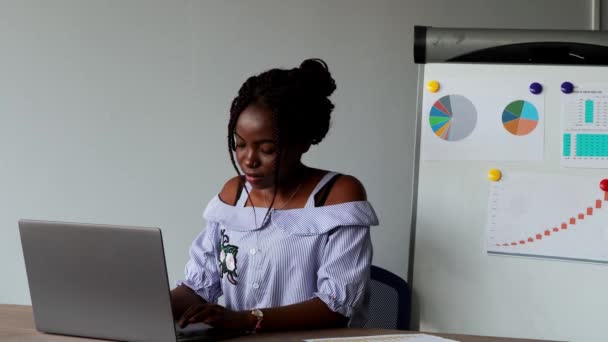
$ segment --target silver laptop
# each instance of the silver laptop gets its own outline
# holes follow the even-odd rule
[[[125,341],[143,341],[150,342],[219,340],[244,334],[240,332],[216,330],[201,323],[181,331],[177,329],[172,314],[167,274],[161,232],[159,228],[152,228],[25,220],[19,220],[19,227],[36,328],[40,332]]]

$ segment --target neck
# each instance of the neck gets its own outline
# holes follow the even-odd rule
[[[300,187],[304,180],[307,169],[307,167],[300,163],[295,169],[289,176],[282,179],[281,180],[278,185],[278,189],[276,186],[260,191],[268,200],[270,202],[275,194],[276,192],[275,204],[277,199],[284,199],[290,197],[298,187]]]
[[[277,194],[282,193],[288,193],[303,182],[307,169],[303,164],[299,164],[291,173],[290,175],[284,178],[279,181],[278,186]]]

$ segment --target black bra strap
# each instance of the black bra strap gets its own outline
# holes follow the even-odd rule
[[[319,207],[324,206],[328,196],[331,191],[332,188],[335,183],[341,175],[339,174],[335,176],[330,180],[316,193],[314,197],[314,201],[315,207]]]
[[[241,176],[238,183],[237,188],[237,190],[233,205],[234,206],[236,206],[239,200],[242,193],[244,187],[245,177],[243,176]]]

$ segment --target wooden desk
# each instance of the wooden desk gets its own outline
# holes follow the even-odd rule
[[[65,336],[42,334],[36,331],[34,327],[32,310],[30,306],[6,305],[0,305],[0,341],[5,342],[74,342],[99,341],[98,340]],[[303,339],[314,338],[340,337],[374,335],[413,333],[420,333],[418,332],[409,332],[397,330],[373,329],[330,329],[324,330],[277,333],[265,333],[241,337],[226,341],[236,341],[240,342],[249,341],[302,341]],[[538,340],[502,338],[451,334],[444,334],[430,333],[434,335],[463,342],[540,342]]]

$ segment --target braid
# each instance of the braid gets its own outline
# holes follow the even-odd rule
[[[270,214],[270,211],[274,204],[280,183],[279,175],[280,171],[280,162],[282,153],[281,152],[281,148],[277,148],[277,155],[275,159],[275,185],[272,199],[267,211],[262,222],[266,221],[266,217]],[[279,116],[276,111],[272,111],[273,120],[274,126],[274,138],[276,142],[277,146],[281,146],[280,133]]]
[[[234,156],[235,145],[234,138],[234,129],[236,121],[235,115],[231,114],[228,126],[228,151],[231,161],[232,164],[238,176],[241,176],[240,171],[236,163]]]
[[[234,155],[236,148],[234,133],[237,121],[241,113],[252,101],[251,99],[253,95],[251,90],[256,88],[258,81],[258,77],[254,76],[249,78],[248,78],[241,88],[237,97],[232,102],[230,110],[230,116],[228,126],[228,133],[227,137],[228,143],[228,151],[232,165],[238,176],[240,184],[246,191],[248,200],[250,200],[250,194],[248,189],[244,185],[244,181],[236,162]]]

